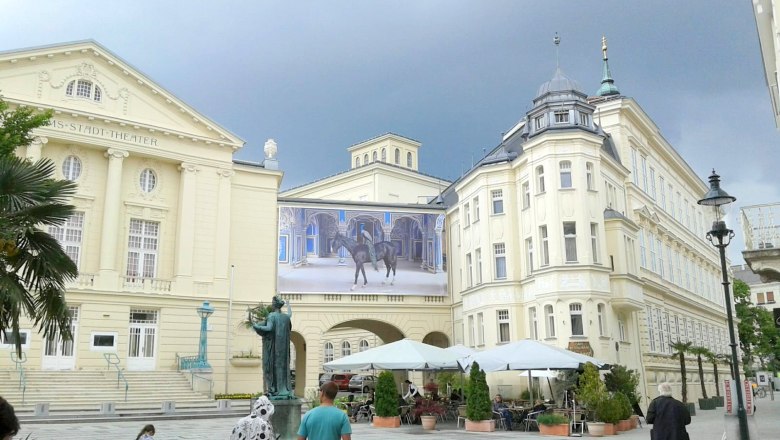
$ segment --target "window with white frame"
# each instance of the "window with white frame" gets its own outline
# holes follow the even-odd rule
[[[472,200],[474,212],[473,220],[474,224],[480,220],[480,212],[479,197],[476,197]]]
[[[571,334],[573,336],[584,336],[583,308],[581,303],[571,303],[569,306],[570,312]]]
[[[675,271],[673,255],[671,247],[668,244],[666,247],[667,252],[667,256],[669,268],[669,274],[668,274],[670,282],[675,283],[675,276],[674,278]]]
[[[495,271],[495,279],[506,279],[507,275],[506,264],[506,258],[505,243],[495,243],[493,246],[494,251]]]
[[[627,338],[626,327],[625,322],[622,317],[618,317],[618,325],[619,341],[623,342],[627,342]]]
[[[358,156],[356,157],[355,158],[355,168],[359,167],[360,165],[360,157]]]
[[[465,215],[464,222],[464,226],[469,226],[471,223],[471,215],[470,204],[465,202],[464,207],[464,217]]]
[[[381,153],[381,162],[387,162],[387,155],[386,148],[382,148]]]
[[[533,245],[532,238],[528,238],[525,240],[526,254],[526,275],[531,277],[533,269]]]
[[[139,183],[140,187],[143,192],[148,193],[152,192],[156,187],[157,181],[157,177],[155,172],[149,168],[145,168],[141,173],[139,179]]]
[[[554,309],[553,305],[547,305],[544,307],[546,328],[546,338],[552,338],[556,337],[555,320]]]
[[[498,340],[499,343],[503,343],[510,342],[510,332],[509,309],[501,309],[497,310]]]
[[[372,162],[377,162],[378,156],[378,155],[377,151],[373,151],[372,154]]]
[[[477,342],[479,346],[484,346],[485,342],[484,321],[483,312],[478,312],[477,315]]]
[[[691,285],[691,278],[692,266],[691,262],[687,257],[683,257],[683,262],[685,266],[685,288],[689,290],[692,290]]]
[[[634,274],[637,272],[636,264],[635,245],[635,241],[628,237],[624,236],[626,252],[627,272]]]
[[[631,150],[632,172],[632,176],[634,185],[639,186],[639,176],[637,162],[637,151],[632,146]]]
[[[650,197],[654,200],[656,199],[656,195],[655,174],[655,169],[652,167],[650,167],[649,184],[649,188],[650,192],[649,193]]]
[[[140,219],[131,219],[129,227],[128,244],[127,276],[132,277],[154,278],[156,275],[156,266],[158,254],[159,232],[159,223]]]
[[[643,185],[643,189],[646,194],[648,194],[648,185],[647,164],[647,160],[646,156],[641,156],[642,176]]]
[[[529,307],[529,311],[530,339],[539,340],[538,329],[538,321],[537,316],[536,307]]]
[[[359,352],[362,352],[368,350],[370,346],[368,341],[364,339],[363,339],[359,341]]]
[[[586,166],[586,186],[588,190],[595,190],[594,177],[594,170],[593,163],[587,161]]]
[[[89,99],[98,102],[102,100],[102,89],[91,81],[83,79],[70,81],[66,87],[66,95],[68,96]]]
[[[16,345],[17,339],[10,328],[0,332],[0,348],[6,348],[15,349]],[[20,329],[18,339],[23,350],[29,349],[30,345],[31,337],[31,329]]]
[[[669,336],[670,334],[670,326],[669,313],[665,311],[663,313],[663,320],[660,334],[661,336],[661,342],[662,352],[667,353],[671,353],[670,340]]]
[[[572,166],[570,161],[562,161],[559,163],[560,173],[560,188],[572,188],[572,179],[571,166]]]
[[[62,173],[65,179],[71,181],[76,181],[80,177],[82,169],[82,162],[77,156],[73,155],[68,155],[63,162],[62,167]]]
[[[537,190],[537,194],[540,194],[545,192],[544,168],[544,167],[540,165],[536,167]]]
[[[482,283],[482,267],[481,248],[477,248],[475,251],[476,269],[476,284],[479,285]]]
[[[352,350],[351,349],[351,345],[349,341],[342,341],[341,346],[341,357],[343,357],[351,355]]]
[[[330,362],[334,360],[334,353],[333,344],[330,342],[326,342],[324,346],[324,352],[323,363],[325,363]]]
[[[590,116],[589,114],[580,112],[579,114],[580,124],[581,125],[587,127],[591,126],[590,125]]]
[[[691,208],[687,199],[684,199],[685,215],[685,226],[690,230],[692,229],[691,220]]]
[[[48,229],[49,234],[56,239],[68,257],[79,267],[80,263],[80,254],[83,235],[84,219],[84,212],[75,211],[62,226],[50,226]]]
[[[597,305],[598,328],[599,332],[599,336],[606,336],[606,317],[605,304],[601,303]]]
[[[600,263],[598,248],[599,248],[598,231],[598,223],[591,223],[590,226],[591,240],[592,256],[592,260],[594,264]]]
[[[661,206],[664,211],[667,211],[666,197],[665,180],[663,176],[659,176],[659,185],[661,200]]]
[[[682,276],[683,264],[681,264],[680,254],[677,252],[675,252],[676,266],[676,274],[677,284],[681,286],[682,286]]]
[[[663,251],[662,243],[660,238],[657,238],[656,240],[657,260],[658,272],[661,278],[665,278],[664,262]]]
[[[90,337],[90,351],[100,351],[117,352],[118,332],[110,332],[92,331]]]
[[[678,222],[682,224],[684,219],[683,210],[683,199],[680,193],[678,191],[676,194],[676,205],[678,210],[676,219],[677,218]]]
[[[565,255],[567,263],[572,262],[577,262],[576,228],[576,222],[563,222],[563,232],[565,248]]]
[[[467,281],[467,288],[471,288],[473,285],[473,280],[472,276],[473,276],[472,258],[471,253],[467,253],[466,255],[466,259]]]
[[[548,226],[544,225],[539,227],[540,232],[541,252],[541,259],[540,266],[547,266],[550,264],[549,245],[549,240],[547,227]]]
[[[648,331],[649,352],[656,352],[656,347],[655,334],[652,310],[650,306],[647,306],[646,311],[646,324]]]
[[[647,267],[646,254],[646,246],[645,242],[644,231],[640,229],[639,233],[640,253],[640,267],[645,268]]]
[[[530,187],[529,182],[524,182],[522,185],[522,209],[526,209],[530,207]]]
[[[394,157],[394,162],[396,165],[400,165],[400,151],[397,147],[395,150]]]
[[[564,124],[569,122],[569,112],[565,110],[561,111],[555,111],[554,113],[555,123],[558,124]]]
[[[369,156],[366,152],[363,157],[363,163],[364,165],[368,165],[369,163]]]
[[[670,341],[675,342],[680,340],[680,328],[679,317],[678,315],[674,315],[670,322]]]
[[[653,272],[657,272],[656,266],[657,264],[656,258],[655,237],[653,233],[648,231],[648,242],[650,254],[650,267]]]
[[[412,152],[408,152],[407,155],[407,166],[408,168],[412,168],[413,164]]]
[[[473,314],[468,316],[469,336],[469,342],[471,347],[475,347],[476,345],[476,338],[475,327],[474,318]]]
[[[503,192],[501,189],[491,190],[492,206],[493,214],[504,214],[503,197]]]
[[[546,115],[543,115],[539,116],[534,119],[535,123],[535,129],[538,130],[542,129],[542,128],[546,127]]]

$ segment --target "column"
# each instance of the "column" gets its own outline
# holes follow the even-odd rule
[[[188,163],[181,163],[179,167],[180,174],[179,197],[178,203],[179,207],[177,223],[176,238],[175,267],[174,274],[178,291],[190,291],[192,281],[195,232],[196,176],[198,169],[195,165]]]
[[[445,220],[444,215],[440,214],[436,220],[434,229],[435,233],[434,250],[434,254],[435,272],[439,272],[443,270],[443,253],[442,238]]]
[[[116,265],[117,245],[117,239],[119,235],[119,226],[121,203],[122,175],[123,160],[129,155],[127,151],[111,148],[104,154],[108,159],[108,171],[106,177],[100,252],[100,283],[105,287],[116,287],[118,272]]]
[[[217,171],[219,181],[218,186],[217,214],[215,235],[216,239],[216,244],[214,260],[214,268],[215,288],[219,289],[218,284],[226,287],[229,274],[230,227],[231,203],[231,181],[234,171],[227,169],[221,169]]]
[[[26,158],[32,162],[36,162],[41,159],[42,146],[48,143],[48,138],[42,136],[38,136],[27,146],[26,153]]]

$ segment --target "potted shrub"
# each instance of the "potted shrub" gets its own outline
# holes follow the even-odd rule
[[[609,372],[604,375],[604,382],[608,391],[613,392],[620,392],[626,396],[630,404],[630,412],[628,418],[631,422],[631,429],[638,428],[639,416],[637,415],[641,410],[637,411],[641,398],[637,390],[640,382],[639,373],[635,370],[629,370],[624,366],[615,364],[611,367]]]
[[[628,398],[624,393],[620,392],[616,392],[613,397],[613,399],[617,405],[620,414],[619,416],[619,420],[617,424],[617,431],[627,431],[631,429],[631,424],[630,417],[633,412],[631,404]]]
[[[599,402],[596,409],[596,419],[604,423],[604,435],[614,435],[617,433],[615,424],[619,422],[622,416],[622,412],[623,410],[617,400],[608,396]]]
[[[400,419],[398,411],[398,404],[397,389],[393,374],[387,370],[379,374],[375,391],[375,407],[376,413],[373,419],[373,426],[379,428],[396,428],[400,427]]]
[[[698,372],[699,376],[702,393],[702,398],[699,398],[699,408],[702,410],[715,410],[715,402],[708,398],[704,378],[702,360],[702,356],[706,357],[712,353],[707,348],[699,346],[695,346],[690,349],[689,353],[696,355],[697,359]]]
[[[486,379],[485,372],[480,369],[478,363],[474,362],[471,367],[470,374],[470,384],[467,399],[467,407],[466,411],[467,417],[465,425],[467,431],[478,432],[491,432],[495,430],[494,420],[492,418],[492,406]]]
[[[591,363],[587,363],[584,367],[584,371],[580,377],[579,384],[576,394],[579,403],[588,409],[588,416],[592,419],[597,406],[606,394],[606,388],[604,383],[601,379],[597,367]]]
[[[682,399],[682,403],[686,405],[691,416],[695,416],[695,404],[687,402],[687,377],[685,356],[690,350],[692,346],[692,342],[686,342],[684,343],[678,340],[676,343],[671,344],[671,348],[675,352],[672,356],[672,358],[677,358],[680,362],[681,380],[682,386],[681,391]]]
[[[445,412],[445,408],[437,402],[431,399],[420,399],[414,409],[414,413],[421,421],[423,429],[430,430],[435,429],[437,418],[439,416],[443,416]]]
[[[540,433],[543,435],[569,436],[569,421],[567,417],[559,414],[539,414],[536,419],[539,426]]]

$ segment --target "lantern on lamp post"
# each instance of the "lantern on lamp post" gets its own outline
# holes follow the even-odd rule
[[[210,306],[209,301],[204,301],[202,305],[196,309],[197,312],[201,319],[200,338],[198,356],[194,368],[203,369],[207,369],[211,367],[207,360],[207,320],[214,312],[214,308]]]

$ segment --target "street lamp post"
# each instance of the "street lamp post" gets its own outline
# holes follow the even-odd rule
[[[210,306],[209,301],[204,301],[202,305],[196,309],[201,319],[200,338],[198,356],[195,367],[199,369],[207,369],[211,367],[207,360],[207,320],[214,312],[214,308]]]
[[[749,440],[749,436],[746,411],[743,397],[739,371],[739,363],[732,311],[732,304],[727,273],[725,250],[734,236],[734,232],[726,227],[726,222],[722,218],[721,207],[734,202],[736,198],[728,194],[720,188],[720,176],[713,171],[709,179],[710,189],[698,203],[700,205],[714,207],[715,217],[711,230],[706,235],[707,239],[719,250],[722,275],[722,284],[724,288],[725,302],[729,331],[732,361],[732,377],[735,381],[737,400],[737,413],[741,440]]]

